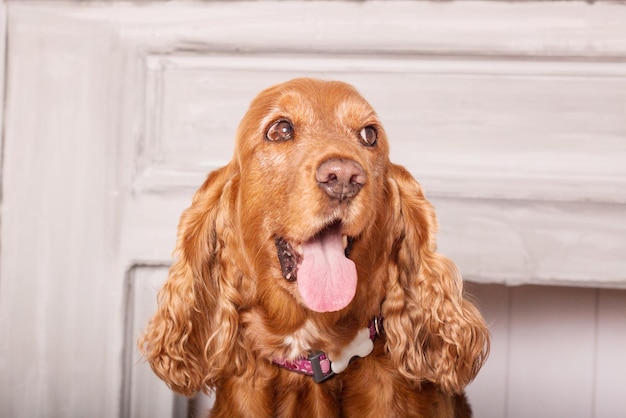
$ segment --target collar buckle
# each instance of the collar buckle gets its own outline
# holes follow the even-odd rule
[[[307,356],[307,360],[310,362],[312,371],[312,378],[316,383],[320,383],[334,376],[336,374],[332,371],[330,361],[324,352],[320,351],[316,351],[311,353]]]

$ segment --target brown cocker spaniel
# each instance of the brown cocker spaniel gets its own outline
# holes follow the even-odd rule
[[[175,391],[189,396],[198,391],[216,390],[213,417],[464,417],[472,415],[462,390],[480,370],[489,350],[489,333],[476,307],[464,298],[462,280],[453,262],[436,253],[436,216],[421,187],[404,168],[389,162],[387,136],[374,110],[351,86],[341,82],[295,79],[264,90],[253,100],[238,129],[233,161],[209,175],[180,220],[174,263],[158,298],[158,308],[139,344],[155,373]]]

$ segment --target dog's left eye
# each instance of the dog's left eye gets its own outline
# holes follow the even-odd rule
[[[270,126],[266,133],[266,138],[271,141],[276,141],[280,142],[289,140],[293,139],[294,135],[294,129],[292,123],[288,120],[284,119],[277,121]]]
[[[377,140],[377,129],[373,126],[365,126],[360,132],[360,137],[364,144],[368,146],[373,146],[376,144]]]

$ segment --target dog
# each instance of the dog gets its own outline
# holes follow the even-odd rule
[[[462,279],[453,262],[436,252],[436,215],[419,185],[405,168],[390,162],[388,138],[375,111],[354,87],[342,82],[300,78],[270,87],[255,97],[237,129],[234,157],[227,165],[210,173],[180,218],[174,263],[158,296],[158,307],[138,345],[155,373],[173,390],[189,397],[199,391],[216,391],[211,417],[467,417],[472,415],[463,388],[474,378],[489,354],[489,332],[477,308],[464,296]]]

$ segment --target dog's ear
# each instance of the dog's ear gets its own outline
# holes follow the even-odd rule
[[[158,308],[139,342],[139,346],[155,373],[177,392],[189,396],[200,390],[214,387],[218,380],[226,374],[240,374],[246,353],[239,341],[239,320],[237,308],[241,303],[238,284],[243,279],[229,250],[233,248],[233,213],[238,186],[238,175],[230,165],[210,174],[193,199],[191,206],[182,214],[179,225],[174,264],[170,267],[169,276],[158,295]]]
[[[437,224],[434,209],[424,196],[420,186],[402,166],[390,165],[387,191],[390,215],[387,228],[391,233],[393,241],[389,266],[389,280],[386,297],[382,308],[385,319],[386,345],[392,362],[406,377],[416,380],[427,380],[437,384],[448,393],[460,392],[475,376],[488,355],[489,347],[489,333],[482,317],[474,305],[464,297],[462,279],[455,265],[448,259],[436,253],[436,237]]]

